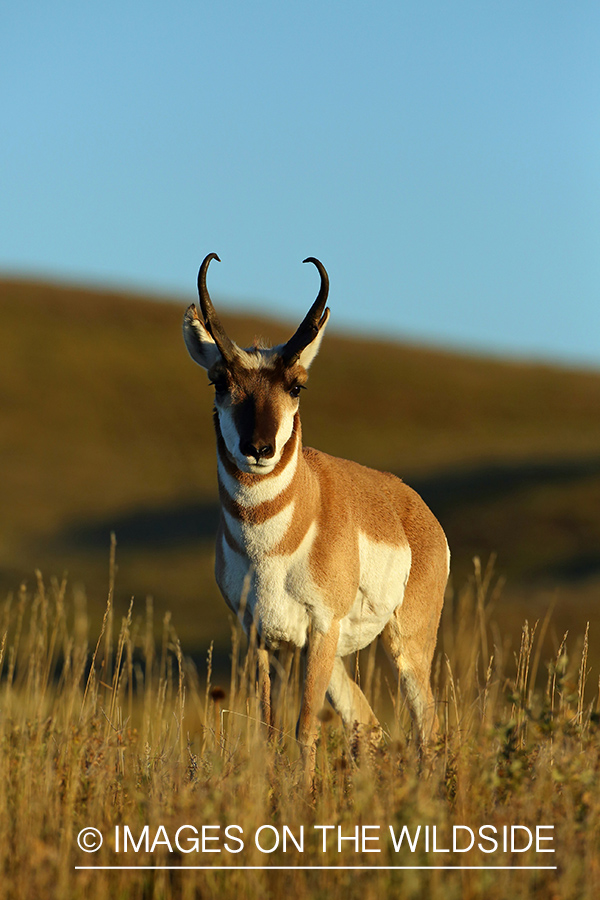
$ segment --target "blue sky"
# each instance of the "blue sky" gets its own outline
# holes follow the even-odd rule
[[[317,255],[330,271],[332,325],[460,347],[600,365],[600,5],[592,2],[433,2],[418,0],[386,2],[152,2],[104,0],[102,4],[11,0],[0,11],[0,109],[3,124],[0,145],[0,271],[174,293],[185,300],[194,294],[197,268],[205,253],[216,250],[224,261],[210,270],[212,296],[299,320],[317,291],[315,269],[300,264],[304,256]]]

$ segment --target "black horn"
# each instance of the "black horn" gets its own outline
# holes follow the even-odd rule
[[[210,253],[205,258],[200,267],[198,275],[198,288],[200,304],[205,326],[226,361],[230,361],[234,354],[234,344],[227,335],[215,311],[206,286],[206,276],[210,262],[214,259],[220,262],[219,256],[215,253]]]
[[[302,261],[313,263],[318,269],[321,279],[320,289],[317,298],[297,330],[284,347],[281,355],[286,365],[291,365],[295,363],[304,349],[312,342],[317,335],[324,321],[326,312],[325,307],[329,290],[329,280],[327,272],[323,264],[317,258],[309,257]]]

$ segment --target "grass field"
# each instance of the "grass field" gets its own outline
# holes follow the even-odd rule
[[[216,665],[227,661],[229,626],[212,572],[217,503],[211,391],[202,372],[189,360],[180,332],[185,300],[175,304],[85,288],[19,281],[0,281],[0,458],[3,498],[0,508],[0,598],[34,582],[35,567],[59,578],[67,571],[70,588],[85,596],[91,621],[99,628],[104,608],[106,559],[112,531],[117,535],[119,567],[115,608],[125,615],[132,595],[141,606],[151,594],[158,623],[168,610],[180,622],[182,647],[200,661],[214,639]],[[594,633],[599,631],[598,597],[600,582],[600,373],[540,364],[490,359],[388,342],[339,336],[333,330],[326,338],[301,404],[305,443],[399,475],[418,490],[442,522],[452,548],[452,584],[456,592],[469,576],[475,554],[484,560],[496,553],[496,570],[506,580],[502,596],[503,626],[517,648],[523,618],[542,618],[549,604],[556,604],[545,652],[552,653],[566,627],[583,631],[589,619]],[[288,337],[295,326],[224,314],[227,330],[244,345],[258,334],[275,341]],[[342,299],[331,295],[332,329]]]
[[[256,688],[255,647],[232,628],[232,672],[226,682],[215,683],[209,657],[200,673],[185,657],[170,617],[161,622],[162,637],[155,643],[152,605],[116,618],[112,563],[108,602],[100,632],[92,634],[81,597],[70,604],[66,583],[39,581],[4,606],[0,655],[0,818],[1,896],[20,898],[252,898],[304,897],[351,898],[542,898],[592,900],[600,891],[599,702],[597,684],[589,679],[587,634],[569,635],[551,659],[541,657],[542,638],[549,621],[524,624],[519,652],[507,654],[502,629],[493,616],[493,597],[500,589],[492,572],[478,569],[444,616],[433,674],[442,736],[420,771],[401,701],[371,652],[361,659],[357,677],[383,719],[386,740],[375,753],[351,753],[352,738],[326,710],[322,716],[314,790],[306,791],[294,728],[300,697],[300,661],[295,657],[287,681],[275,669],[276,733],[270,742],[261,723]],[[99,838],[88,829],[99,831],[104,841],[98,852],[84,852]],[[277,867],[305,867],[290,873]]]
[[[377,647],[348,662],[384,724],[385,743],[368,755],[328,712],[323,710],[314,791],[305,790],[295,728],[301,695],[302,660],[280,660],[273,668],[277,718],[274,739],[264,733],[256,693],[255,647],[241,636],[214,587],[212,561],[217,505],[210,391],[187,357],[180,334],[181,305],[51,284],[0,282],[0,458],[3,498],[0,508],[0,592],[5,598],[0,629],[0,898],[278,898],[284,895],[324,898],[595,898],[600,890],[599,698],[600,482],[600,373],[328,335],[302,403],[306,443],[400,475],[420,491],[449,533],[453,568],[432,672],[442,735],[420,770],[404,708]],[[276,341],[289,335],[292,326],[224,315],[226,327],[243,345],[261,333]],[[92,826],[105,839],[99,852],[85,852],[77,841],[93,841]]]

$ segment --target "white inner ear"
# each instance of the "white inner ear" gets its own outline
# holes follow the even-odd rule
[[[326,326],[329,320],[329,308],[325,312],[325,319],[318,333],[311,343],[302,351],[298,360],[299,364],[307,370],[310,366],[317,354],[325,331]]]
[[[185,312],[183,327],[183,334],[186,346],[193,360],[208,371],[215,363],[221,360],[221,355],[214,341],[203,324],[199,319],[194,304]]]

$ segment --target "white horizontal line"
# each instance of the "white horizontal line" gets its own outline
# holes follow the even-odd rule
[[[75,866],[75,870],[196,870],[209,871],[240,870],[264,871],[275,870],[279,871],[344,870],[350,870],[354,871],[363,870],[373,871],[418,870],[505,870],[515,871],[528,870],[534,871],[547,870],[556,870],[558,866],[193,866],[189,865],[177,866],[137,866]]]

